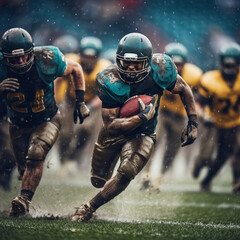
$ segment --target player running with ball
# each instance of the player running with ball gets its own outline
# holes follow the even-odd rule
[[[117,50],[116,63],[106,68],[98,74],[96,83],[97,93],[102,102],[102,115],[104,124],[99,134],[98,140],[95,146],[92,159],[91,181],[93,186],[97,188],[102,188],[100,192],[88,202],[77,209],[72,219],[74,221],[88,221],[99,207],[108,202],[122,192],[142,169],[149,159],[154,146],[156,136],[155,131],[160,100],[161,95],[165,89],[180,95],[189,119],[188,124],[184,130],[182,136],[182,146],[193,143],[197,136],[197,118],[194,100],[192,92],[190,88],[186,83],[177,73],[176,67],[169,56],[162,54],[152,54],[152,47],[151,43],[147,37],[138,33],[130,33],[122,38],[119,43]],[[132,117],[125,117],[120,118],[120,109],[124,105],[125,101],[136,95],[145,95],[154,96],[151,104],[145,105],[142,100],[138,100],[140,107],[140,112]],[[116,174],[113,178],[113,170],[119,158],[121,162]]]

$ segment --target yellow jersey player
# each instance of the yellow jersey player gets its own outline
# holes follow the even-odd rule
[[[87,144],[85,144],[89,142],[86,152],[85,157],[88,152],[92,152],[90,148],[93,148],[93,144],[90,145],[90,142],[94,142],[97,135],[97,130],[101,124],[101,118],[100,111],[101,101],[97,96],[94,89],[95,82],[97,73],[103,69],[111,64],[111,62],[105,59],[99,58],[102,50],[102,43],[100,39],[95,37],[84,37],[80,42],[80,54],[69,53],[64,56],[71,59],[81,64],[83,69],[84,77],[86,85],[85,96],[85,101],[87,105],[91,112],[91,116],[87,119],[90,121],[84,123],[84,125],[75,125],[73,130],[73,126],[69,125],[69,115],[66,111],[66,125],[65,131],[62,132],[63,137],[59,139],[59,147],[61,159],[62,162],[69,160],[80,159],[81,152]],[[56,101],[64,105],[67,104],[68,108],[72,108],[74,99],[74,92],[72,83],[71,79],[65,79],[61,78],[57,80],[56,93]],[[75,135],[74,139],[72,136],[73,131],[74,131]],[[70,144],[66,144],[67,142],[71,142]],[[63,109],[66,109],[65,105]]]
[[[240,192],[240,144],[238,140],[238,134],[240,123],[240,75],[239,71],[240,57],[240,46],[237,44],[232,44],[223,48],[220,53],[220,69],[218,70],[210,71],[204,74],[201,80],[199,90],[201,106],[207,106],[207,113],[216,127],[217,135],[217,156],[208,163],[208,171],[206,176],[201,183],[201,191],[210,191],[210,185],[212,180],[229,157],[232,157],[233,187],[233,192]],[[195,163],[193,175],[197,178],[202,167],[206,164],[200,156]],[[205,143],[201,142],[200,146],[204,144],[205,148],[208,141]]]
[[[160,129],[158,133],[158,138],[157,145],[159,146],[164,138],[166,138],[166,146],[163,158],[161,172],[162,175],[166,173],[169,170],[178,151],[180,146],[180,142],[178,140],[181,135],[182,128],[183,128],[186,122],[187,118],[186,112],[183,103],[182,103],[180,95],[172,93],[168,91],[164,91],[160,104],[160,113],[159,117],[160,123]],[[187,62],[188,54],[187,50],[185,46],[179,43],[170,43],[166,45],[164,50],[166,54],[170,56],[177,67],[178,73],[186,82],[192,89],[193,93],[197,90],[200,79],[202,75],[202,70],[195,65]],[[150,164],[148,164],[147,167],[143,173],[143,179],[141,189],[149,188],[151,186],[151,182],[149,174]],[[156,181],[157,186],[160,183]],[[158,147],[155,148],[157,151]]]

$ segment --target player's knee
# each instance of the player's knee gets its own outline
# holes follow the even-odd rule
[[[29,147],[28,152],[26,157],[27,161],[33,159],[37,161],[44,161],[46,156],[50,149],[50,146],[45,142],[38,138],[34,138],[36,139],[33,139]]]
[[[118,170],[119,173],[124,176],[131,180],[135,178],[135,177],[139,172],[140,171],[138,166],[133,162],[126,159],[127,160],[123,160]]]
[[[106,181],[107,180],[98,176],[95,175],[91,177],[91,182],[93,186],[97,188],[101,188],[105,185]]]
[[[125,176],[129,179],[134,179],[135,177],[142,169],[146,164],[147,163],[147,159],[143,156],[141,154],[135,153],[129,159],[129,155],[128,154],[124,156],[123,155],[123,160],[118,170],[118,172],[124,176]]]

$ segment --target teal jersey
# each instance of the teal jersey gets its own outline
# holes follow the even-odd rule
[[[149,121],[143,124],[131,133],[129,134],[150,134],[154,132],[156,128],[157,122],[158,111],[161,97],[165,89],[170,90],[174,88],[177,76],[177,70],[175,65],[172,61],[170,57],[164,54],[154,54],[151,61],[151,71],[147,77],[142,81],[138,83],[132,84],[128,84],[120,79],[117,68],[116,63],[106,68],[97,75],[96,88],[97,94],[102,101],[102,108],[113,108],[122,107],[127,99],[133,96],[138,95],[147,95],[156,97],[156,112],[154,117]]]
[[[0,62],[0,82],[7,78],[17,78],[20,84],[19,89],[15,92],[8,92],[4,97],[6,98],[8,107],[8,117],[12,123],[24,127],[33,126],[45,121],[49,121],[56,113],[58,111],[54,97],[54,85],[53,81],[58,77],[62,76],[66,68],[66,62],[64,56],[57,47],[51,46],[34,47],[34,63],[29,72],[22,74],[17,74],[7,68],[3,61]]]

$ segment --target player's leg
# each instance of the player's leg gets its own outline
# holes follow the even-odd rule
[[[207,167],[210,163],[212,160],[213,155],[214,151],[216,148],[217,135],[216,134],[216,128],[214,124],[212,123],[203,122],[200,126],[200,136],[199,151],[197,156],[194,160],[194,164],[192,174],[194,178],[198,178],[199,175],[203,167]]]
[[[91,165],[91,182],[94,187],[98,188],[102,188],[107,181],[111,178],[115,166],[119,157],[121,148],[123,144],[124,143],[117,143],[115,138],[112,139],[108,137],[107,133],[104,128],[102,128],[99,134],[97,143],[95,145],[93,152],[92,160]]]
[[[164,155],[162,165],[161,173],[164,174],[170,169],[172,165],[180,146],[180,139],[182,131],[185,125],[185,120],[183,117],[170,115],[166,117],[165,118],[165,122],[164,124],[166,132],[166,146]]]
[[[118,195],[123,191],[124,191],[134,177],[140,172],[147,162],[152,152],[154,144],[154,140],[148,136],[140,136],[136,138],[129,141],[122,147],[121,156],[121,163],[119,167],[116,175],[108,181],[106,183],[101,191],[91,200],[86,204],[82,205],[77,211],[73,219],[73,220],[84,221],[88,221],[91,217],[93,212],[101,206],[109,201]]]
[[[240,131],[240,127],[238,127],[237,130],[237,137],[235,145],[235,149],[233,155],[232,161],[231,163],[232,167],[233,181],[233,193],[240,193],[240,134],[239,136]]]
[[[61,125],[61,117],[58,112],[50,121],[44,122],[32,130],[29,140],[29,144],[27,153],[26,158],[26,168],[22,178],[21,196],[17,197],[12,201],[12,205],[10,213],[11,216],[17,216],[24,215],[28,210],[29,205],[42,177],[43,167],[44,161],[47,154],[55,142],[59,133]]]
[[[212,180],[216,175],[229,157],[230,157],[234,150],[234,146],[236,141],[236,128],[232,128],[234,129],[218,129],[218,146],[217,155],[216,157],[209,165],[207,176],[202,180],[201,185],[201,190],[204,191],[210,191],[210,185]]]
[[[72,99],[70,96],[66,95],[65,99],[59,104],[59,108],[62,115],[62,125],[60,133],[57,142],[59,154],[60,161],[62,164],[66,162],[70,157],[70,156],[75,148],[75,146],[72,147],[75,136],[74,133],[74,127],[73,118],[72,114],[68,114],[74,110],[75,99]]]

